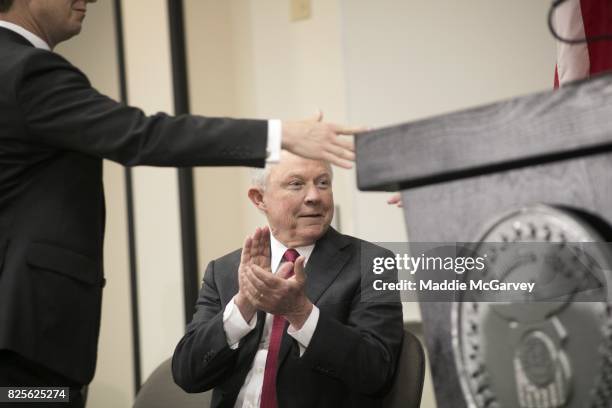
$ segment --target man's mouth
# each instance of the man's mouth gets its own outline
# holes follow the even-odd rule
[[[322,214],[318,214],[318,213],[316,214],[304,214],[300,215],[300,217],[305,218],[315,218],[322,217]]]

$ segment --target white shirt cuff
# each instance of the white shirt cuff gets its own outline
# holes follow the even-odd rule
[[[301,328],[302,329],[296,330],[290,325],[287,330],[287,333],[295,339],[298,343],[300,351],[300,357],[304,354],[311,340],[317,325],[319,317],[320,311],[314,304],[309,316]]]
[[[268,121],[267,147],[266,152],[267,152],[266,163],[274,164],[280,162],[280,156],[282,141],[282,124],[280,120],[273,119]]]
[[[239,341],[248,333],[255,328],[257,321],[257,316],[256,312],[249,322],[246,322],[239,309],[235,304],[233,297],[232,300],[225,307],[223,315],[223,325],[228,345],[232,350],[238,348]]]

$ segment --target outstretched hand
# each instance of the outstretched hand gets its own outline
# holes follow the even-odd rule
[[[401,198],[401,193],[395,193],[394,195],[390,197],[387,201],[387,204],[394,205],[395,205],[400,208],[404,207],[403,206],[402,197]]]
[[[352,164],[355,160],[354,145],[354,140],[342,138],[342,135],[352,135],[367,131],[366,127],[350,127],[323,122],[323,114],[320,110],[316,116],[309,119],[297,121],[283,121],[282,126],[282,148],[302,157],[318,160],[324,160],[341,167],[348,169],[352,168]]]

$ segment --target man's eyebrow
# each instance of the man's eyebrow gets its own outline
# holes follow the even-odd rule
[[[288,180],[292,178],[304,179],[304,175],[301,174],[296,172],[288,172],[290,173],[286,173],[283,177],[283,180]],[[324,177],[331,177],[330,171],[326,171],[314,177],[314,179],[318,179]]]
[[[284,178],[287,179],[293,178],[293,177],[302,179],[305,177],[299,173],[294,172],[290,172],[285,174]]]

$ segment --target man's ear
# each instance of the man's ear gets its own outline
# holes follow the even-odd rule
[[[248,191],[248,196],[249,198],[257,208],[261,211],[265,211],[265,204],[263,201],[263,189],[259,187],[251,187]]]

